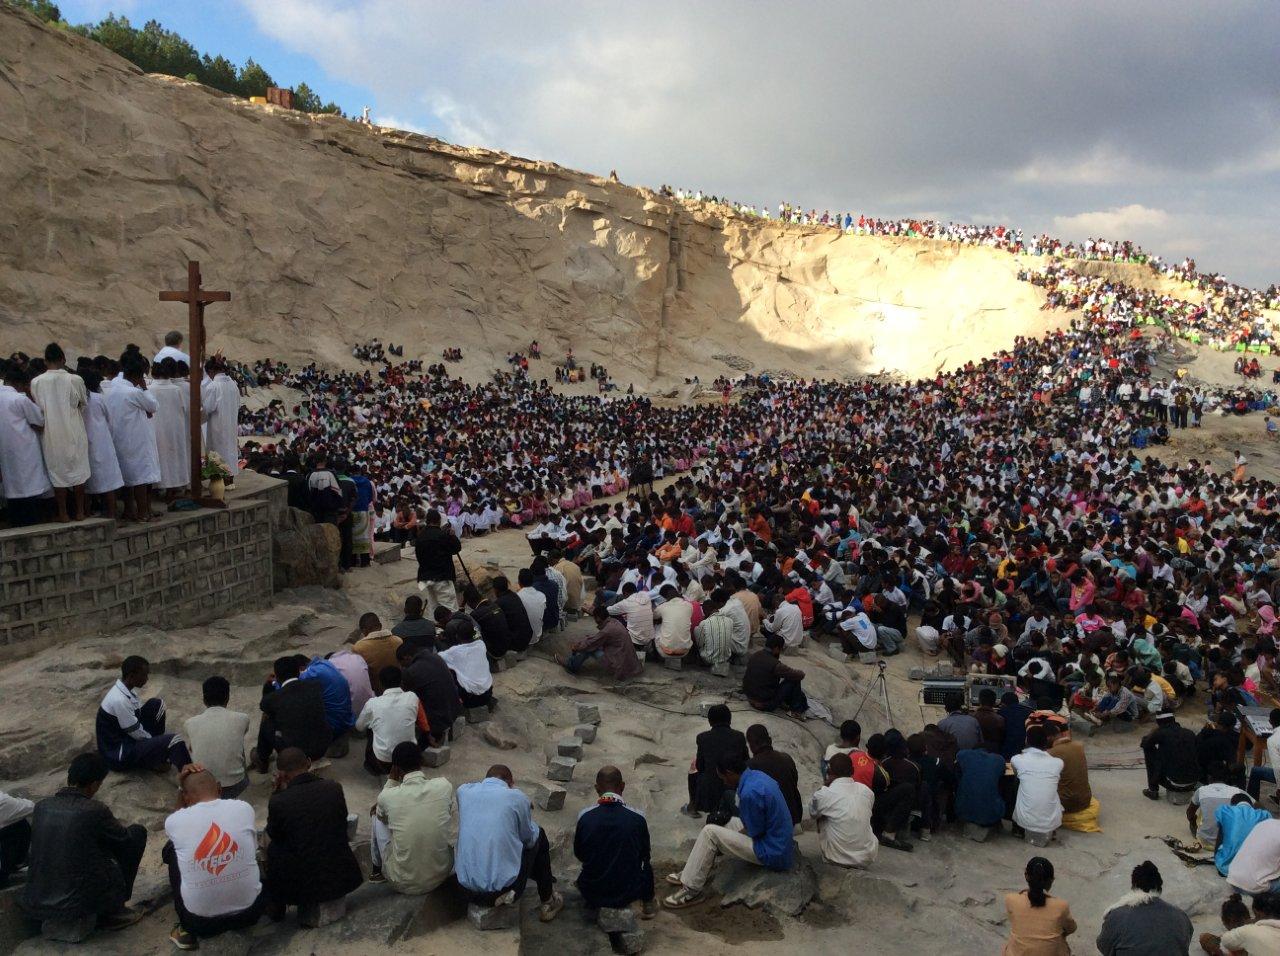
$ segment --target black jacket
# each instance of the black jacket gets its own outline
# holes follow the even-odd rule
[[[650,857],[650,836],[644,816],[621,802],[599,803],[583,812],[578,818],[574,842],[574,855],[583,865],[576,883],[588,908],[624,908],[637,900],[651,900],[654,896],[654,879]]]
[[[357,888],[363,881],[360,868],[347,840],[347,805],[341,784],[307,773],[295,777],[286,789],[271,796],[268,807],[267,830],[268,837],[266,883],[271,900],[286,905],[306,905],[339,899]]]
[[[106,914],[120,910],[131,894],[132,873],[126,876],[121,864],[126,858],[135,857],[124,865],[135,872],[141,848],[125,826],[117,820],[107,806],[69,786],[37,803],[33,812],[28,879],[21,898],[22,909],[33,919],[74,918],[89,914]]]
[[[430,734],[438,738],[447,733],[461,712],[462,707],[455,678],[444,659],[430,649],[419,652],[403,671],[402,688],[418,695],[429,725]]]
[[[455,581],[455,574],[453,564],[453,556],[461,552],[461,544],[457,537],[446,532],[442,527],[434,526],[420,527],[415,544],[415,551],[418,563],[417,580],[422,581]]]
[[[786,802],[794,824],[799,824],[803,817],[803,803],[798,787],[798,772],[794,760],[787,754],[769,748],[756,754],[748,763],[748,768],[762,771],[774,780],[778,785]]]
[[[1157,722],[1157,728],[1142,739],[1141,744],[1149,774],[1155,770],[1155,779],[1160,782],[1169,781],[1183,786],[1199,782],[1200,774],[1197,753],[1197,741],[1195,733],[1171,720]]]
[[[523,602],[515,592],[507,591],[495,597],[495,602],[502,611],[506,621],[509,640],[509,649],[519,652],[527,650],[532,639],[533,633],[532,625]]]
[[[726,788],[715,771],[720,759],[735,754],[745,761],[750,758],[744,734],[728,726],[712,727],[696,737],[696,749],[695,765],[698,775],[694,793],[695,801],[693,809],[703,812],[711,812],[719,808]]]
[[[264,695],[259,706],[278,738],[276,745],[282,749],[286,747],[299,747],[313,760],[323,758],[332,741],[332,732],[326,719],[322,684],[315,680],[292,680],[279,689]]]
[[[470,613],[479,628],[481,637],[491,658],[501,658],[510,648],[510,636],[505,614],[497,604],[488,600],[482,600]]]

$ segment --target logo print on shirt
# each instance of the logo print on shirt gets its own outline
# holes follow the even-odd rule
[[[212,823],[194,852],[194,862],[212,875],[217,876],[232,862],[239,849],[235,840],[215,823]]]

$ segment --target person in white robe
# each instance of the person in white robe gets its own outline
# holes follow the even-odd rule
[[[159,485],[169,499],[176,497],[179,490],[189,488],[191,484],[190,465],[190,389],[188,381],[177,377],[177,363],[167,360],[157,364],[155,376],[149,390],[157,405],[155,425],[161,475]]]
[[[38,431],[45,425],[43,413],[24,391],[28,384],[26,373],[15,367],[5,369],[4,382],[0,387],[0,485],[7,500],[8,521],[12,526],[19,527],[39,523],[41,508],[39,500],[53,489],[43,462]]]
[[[68,490],[72,493],[74,518],[78,521],[86,518],[85,499],[85,485],[90,476],[87,432],[84,425],[83,410],[87,404],[87,391],[83,379],[67,370],[65,353],[55,342],[45,348],[45,360],[48,370],[33,379],[30,386],[32,399],[40,408],[45,420],[41,441],[46,471],[53,486],[56,506],[56,519],[63,524],[73,519],[68,507]]]
[[[204,415],[206,422],[207,450],[219,454],[231,476],[225,484],[231,486],[239,472],[238,420],[240,401],[239,387],[227,373],[225,361],[221,356],[215,356],[206,361],[206,371],[210,377],[207,388],[202,388],[202,405],[206,405]]]
[[[84,374],[88,395],[88,402],[84,414],[89,447],[91,475],[86,487],[86,493],[91,496],[105,496],[103,513],[105,517],[116,519],[116,494],[124,485],[107,417],[106,397],[102,392],[102,379],[99,373],[87,370]]]
[[[116,382],[107,396],[107,415],[122,477],[130,492],[125,499],[125,520],[149,521],[151,517],[150,502],[150,489],[161,477],[154,417],[158,409],[155,399],[146,389],[143,366],[134,361],[125,372],[125,378]]]

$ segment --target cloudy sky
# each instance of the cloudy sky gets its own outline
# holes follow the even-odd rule
[[[1280,280],[1280,3],[1272,1],[1015,3],[998,0],[902,3],[801,0],[652,0],[624,3],[519,0],[229,0],[218,5],[149,0],[65,0],[63,14],[77,23],[115,10],[138,22],[154,17],[204,49],[242,60],[250,54],[286,85],[303,79],[352,113],[369,104],[377,121],[600,173],[615,169],[626,183],[683,185],[771,207],[784,200],[822,209],[1006,223],[1070,238],[1133,238],[1171,259],[1192,255],[1202,266],[1257,285]]]

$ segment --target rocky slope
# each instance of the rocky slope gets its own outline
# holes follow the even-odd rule
[[[0,187],[7,215],[0,222],[0,313],[8,348],[32,349],[55,337],[77,351],[116,351],[129,339],[148,346],[186,319],[181,307],[157,303],[156,291],[182,282],[187,257],[200,259],[209,285],[233,290],[233,302],[210,310],[211,344],[247,358],[265,354],[348,362],[350,345],[373,336],[408,344],[407,355],[437,356],[445,344],[463,347],[468,374],[483,375],[537,336],[551,357],[572,346],[580,357],[605,362],[620,383],[646,387],[746,368],[838,375],[882,369],[916,375],[976,357],[1062,317],[1040,312],[1041,293],[1016,280],[1017,259],[996,252],[923,241],[841,236],[822,230],[746,221],[552,164],[452,145],[422,136],[247,103],[193,83],[145,74],[102,48],[0,4]]]

